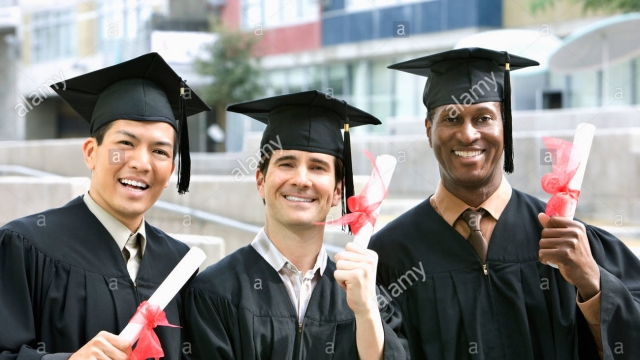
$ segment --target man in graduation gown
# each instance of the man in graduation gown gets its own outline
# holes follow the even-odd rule
[[[441,179],[435,194],[386,226],[372,238],[370,247],[380,255],[377,275],[379,283],[390,302],[402,311],[402,335],[408,339],[412,359],[599,359],[599,351],[605,359],[640,359],[640,262],[618,239],[601,229],[570,219],[545,216],[545,202],[512,188],[503,175],[502,156],[504,151],[504,171],[513,172],[509,71],[538,64],[531,60],[486,49],[472,48],[454,50],[404,62],[389,67],[428,77],[423,101],[427,108],[426,133],[439,165]],[[557,270],[546,262],[558,264]]]
[[[167,186],[174,167],[178,126],[176,121],[181,118],[181,167],[179,175],[179,192],[187,191],[189,182],[188,147],[185,117],[209,109],[192,91],[189,98],[181,97],[180,92],[184,84],[158,54],[151,53],[123,63],[68,80],[65,85],[52,86],[91,126],[91,136],[83,144],[84,161],[92,172],[89,192],[61,207],[15,220],[0,228],[0,359],[128,359],[131,352],[131,345],[116,336],[126,325],[142,301],[147,300],[188,250],[187,246],[144,221],[144,214],[155,202]],[[182,351],[181,333],[178,328],[159,327],[154,330],[159,337],[166,359],[179,359]],[[165,309],[169,323],[179,325],[181,302],[177,297]]]
[[[261,143],[263,155],[256,177],[258,193],[264,202],[266,213],[265,224],[251,244],[229,255],[204,271],[192,282],[185,298],[184,332],[193,350],[187,359],[383,359],[405,359],[405,353],[394,332],[393,315],[386,315],[390,324],[383,322],[376,301],[375,282],[376,254],[352,243],[336,257],[337,264],[329,259],[323,245],[324,226],[316,223],[325,221],[331,207],[338,205],[342,198],[353,194],[349,132],[349,125],[380,124],[378,119],[341,101],[316,91],[309,91],[232,105],[227,110],[244,114],[267,124]],[[345,127],[344,143],[340,130]]]

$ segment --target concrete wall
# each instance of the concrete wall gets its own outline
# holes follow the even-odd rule
[[[90,176],[90,172],[85,165],[82,152],[82,144],[85,139],[65,139],[63,140],[45,140],[23,141],[12,141],[0,142],[0,164],[13,165],[20,165],[64,176]]]

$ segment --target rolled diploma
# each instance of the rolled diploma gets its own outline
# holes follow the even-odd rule
[[[194,273],[206,258],[205,253],[200,249],[196,247],[192,247],[189,251],[176,266],[149,299],[148,303],[164,309],[175,296]],[[128,341],[132,345],[136,342],[143,327],[143,324],[129,323],[122,331],[119,335],[119,337]]]
[[[568,185],[569,189],[580,191],[583,181],[593,139],[596,129],[594,125],[586,123],[580,123],[577,128],[573,143],[572,154],[575,152],[580,156],[579,161],[579,166],[574,176]],[[567,218],[573,219],[576,210],[576,206],[573,206],[570,210],[570,214]],[[547,262],[547,264],[555,268],[559,268],[556,264]]]
[[[381,176],[382,181],[384,185],[384,189],[388,189],[391,179],[397,163],[397,159],[393,156],[384,154],[377,157],[376,160],[376,166]],[[374,224],[366,223],[355,236],[353,241],[366,249],[367,248],[374,229]],[[369,184],[366,195],[367,199],[380,199],[384,196],[383,189],[379,183],[379,178],[375,177],[375,169],[373,169],[370,179],[377,179],[373,183]],[[381,203],[375,211],[376,216],[380,213]]]

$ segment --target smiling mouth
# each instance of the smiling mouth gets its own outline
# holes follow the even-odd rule
[[[316,200],[313,199],[296,197],[297,196],[284,195],[285,199],[295,202],[305,202],[310,203]]]
[[[118,182],[125,187],[132,190],[137,191],[143,191],[148,189],[149,185],[139,182],[131,180],[125,179],[118,179]]]
[[[477,150],[479,151],[454,151],[455,155],[460,157],[467,158],[471,158],[479,155],[484,151],[480,150]]]

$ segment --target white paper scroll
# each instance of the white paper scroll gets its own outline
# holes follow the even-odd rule
[[[367,193],[365,195],[367,199],[371,199],[371,201],[377,201],[385,195],[384,190],[388,188],[397,163],[397,159],[390,155],[381,155],[376,158],[376,166],[380,174],[384,187],[381,186],[380,179],[375,174],[375,168],[372,172],[370,179],[372,179],[368,186]],[[366,249],[367,248],[374,229],[374,225],[367,222],[359,231],[355,236],[353,241]],[[375,216],[379,215],[382,204],[379,205],[375,211]]]
[[[203,262],[206,258],[205,253],[200,249],[196,247],[192,247],[189,251],[177,265],[148,300],[149,304],[158,306],[163,310],[175,296]],[[133,345],[137,340],[143,327],[143,324],[129,323],[120,334],[119,337],[128,341]]]
[[[586,168],[594,135],[596,129],[594,125],[586,123],[580,123],[577,128],[573,143],[572,157],[574,153],[578,155],[579,166],[574,176],[569,184],[568,189],[580,191],[583,181]],[[576,210],[576,206],[574,206],[570,209],[570,213],[567,218],[573,219]],[[547,262],[548,265],[558,269],[557,264]]]

